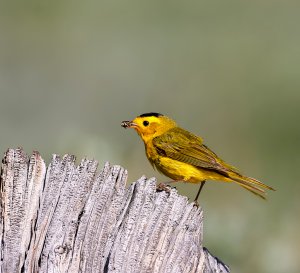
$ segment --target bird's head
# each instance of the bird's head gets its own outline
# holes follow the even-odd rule
[[[123,121],[121,124],[122,127],[127,128],[134,128],[141,137],[145,143],[146,142],[147,142],[155,137],[156,137],[177,126],[175,122],[171,119],[161,114],[152,112],[150,113],[146,113],[139,116],[134,119],[135,120],[129,121]]]

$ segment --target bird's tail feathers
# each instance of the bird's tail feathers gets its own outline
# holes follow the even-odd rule
[[[249,177],[243,176],[237,173],[231,173],[233,174],[229,174],[229,177],[235,182],[240,185],[244,188],[248,190],[254,194],[262,198],[262,199],[266,199],[266,190],[272,190],[274,191],[275,189],[253,178]]]

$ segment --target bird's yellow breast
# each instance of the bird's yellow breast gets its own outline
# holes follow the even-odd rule
[[[145,148],[147,157],[151,164],[155,166],[158,171],[174,180],[178,180],[193,183],[200,183],[200,182],[208,179],[215,180],[232,181],[229,179],[227,179],[223,176],[215,172],[198,167],[193,166],[193,165],[172,159],[171,158],[159,155],[156,150],[153,146],[151,142],[147,142],[149,143],[145,143]]]

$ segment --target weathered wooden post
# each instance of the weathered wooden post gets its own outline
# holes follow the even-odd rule
[[[202,272],[229,272],[228,267],[215,258],[202,246],[203,226],[203,213],[201,209],[189,204],[187,198],[179,195],[174,188],[169,193],[156,191],[155,180],[143,177],[126,189],[127,171],[119,166],[111,166],[107,163],[101,171],[97,173],[97,161],[83,159],[79,165],[75,166],[75,157],[67,155],[61,158],[55,154],[48,168],[37,151],[29,158],[22,149],[9,149],[3,158],[1,171],[0,248],[0,273],[29,272],[114,272],[118,273],[169,272],[197,273]]]

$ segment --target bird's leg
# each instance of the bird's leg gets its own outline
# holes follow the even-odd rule
[[[156,190],[159,191],[164,191],[168,193],[170,193],[170,189],[167,185],[163,183],[159,183],[156,187]]]
[[[173,181],[169,181],[165,183],[159,183],[156,188],[158,191],[165,191],[169,193],[170,193],[170,188],[169,184],[180,181],[182,180],[171,180]]]
[[[194,201],[196,206],[198,207],[199,206],[198,202],[198,198],[204,185],[206,182],[206,180],[203,180],[201,183],[200,187]]]

